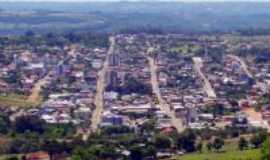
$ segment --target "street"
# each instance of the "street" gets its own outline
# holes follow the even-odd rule
[[[151,81],[153,92],[156,96],[158,100],[159,104],[160,110],[166,113],[171,119],[172,125],[176,128],[178,132],[182,132],[185,128],[183,125],[183,124],[182,120],[176,117],[174,112],[170,110],[170,108],[169,106],[162,97],[160,92],[158,80],[157,75],[157,67],[154,59],[149,55],[153,50],[154,49],[150,48],[148,50],[148,54],[149,56],[147,58],[149,63],[151,75]]]
[[[203,81],[204,89],[208,96],[208,97],[216,99],[214,98],[217,98],[216,94],[208,79],[206,78],[204,74],[201,70],[202,65],[203,67],[203,62],[201,58],[199,57],[193,57],[194,67],[195,71],[197,72],[199,76]]]
[[[110,55],[114,52],[115,44],[115,39],[114,37],[110,37],[110,48],[109,48],[105,62],[104,62],[102,70],[101,69],[98,75],[97,87],[96,91],[95,102],[96,108],[93,113],[91,121],[91,131],[94,132],[98,130],[98,125],[100,124],[102,116],[103,108],[103,94],[105,89],[106,79],[106,75],[109,65],[109,55]]]

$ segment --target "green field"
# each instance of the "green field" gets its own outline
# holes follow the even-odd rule
[[[260,150],[258,149],[251,149],[253,150],[248,150],[240,151],[238,150],[225,152],[219,153],[215,153],[213,152],[209,153],[205,153],[199,154],[201,153],[188,154],[180,157],[176,157],[175,160],[260,160]]]

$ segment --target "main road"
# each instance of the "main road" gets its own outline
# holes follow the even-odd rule
[[[185,128],[181,119],[176,117],[175,114],[175,112],[171,111],[169,106],[166,102],[162,97],[160,91],[159,84],[157,76],[157,66],[155,62],[154,58],[152,58],[150,54],[153,52],[153,48],[149,48],[147,52],[147,58],[149,63],[151,75],[151,81],[153,93],[156,95],[159,105],[160,110],[166,113],[171,119],[172,124],[176,129],[178,132],[182,132]]]
[[[227,56],[229,57],[240,63],[241,67],[247,76],[251,78],[254,78],[253,74],[249,71],[248,66],[244,60],[238,56],[236,55],[231,55],[233,54]],[[262,91],[266,93],[268,91],[267,88],[264,83],[258,81],[254,81],[256,82],[256,86]]]
[[[208,96],[208,97],[213,98],[215,98],[213,99],[217,98],[216,94],[212,86],[209,81],[201,70],[201,69],[203,66],[203,62],[202,58],[198,57],[193,57],[192,59],[194,64],[194,68],[196,72],[197,72],[199,76],[202,80],[204,85],[204,89]]]
[[[97,86],[95,100],[94,102],[96,107],[92,115],[91,122],[91,128],[90,128],[92,132],[96,132],[98,129],[98,125],[100,124],[102,116],[104,102],[103,101],[103,96],[105,88],[106,82],[106,74],[108,70],[109,64],[109,55],[113,54],[115,46],[115,39],[112,35],[109,40],[110,40],[110,45],[105,62],[104,61],[103,67],[98,74]]]
[[[241,66],[241,67],[246,74],[251,78],[253,78],[253,76],[251,72],[249,71],[248,67],[244,61],[239,57],[235,55],[229,55],[227,56],[239,62]]]

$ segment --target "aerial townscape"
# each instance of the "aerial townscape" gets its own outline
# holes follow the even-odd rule
[[[9,34],[0,36],[0,160],[160,160],[270,160],[270,32],[259,30],[252,30],[200,32],[167,31],[150,27],[112,32],[98,32],[88,31],[74,32],[70,31],[60,32],[40,32],[34,27],[23,34]],[[0,13],[0,23],[4,16],[10,14],[5,11],[2,18]]]

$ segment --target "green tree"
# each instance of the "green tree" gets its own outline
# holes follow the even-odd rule
[[[56,140],[46,140],[42,146],[42,149],[47,152],[49,153],[51,160],[53,156],[53,155],[59,153],[61,153],[62,149],[62,147],[60,143]]]
[[[118,155],[119,156],[113,147],[109,146],[99,145],[94,145],[87,148],[80,147],[75,149],[75,150],[72,155],[71,159],[74,160],[87,160],[92,159],[90,160],[105,159],[117,159]]]
[[[5,117],[0,116],[0,133],[5,134],[9,131],[8,130],[9,126],[7,121]]]
[[[16,83],[20,83],[21,78],[21,74],[17,71],[13,70],[13,71],[8,72],[8,74],[4,79],[7,83],[16,84]]]
[[[254,147],[255,148],[259,148],[263,142],[262,136],[261,138],[260,136],[256,134],[257,135],[253,135],[250,140],[250,142]]]
[[[224,140],[218,137],[214,139],[213,144],[213,148],[217,151],[218,151],[222,148],[224,144]]]
[[[196,149],[195,143],[196,141],[196,135],[194,131],[190,129],[189,129],[185,131],[179,135],[177,139],[177,143],[178,149],[182,149],[186,151],[187,152],[194,152]]]
[[[261,151],[262,155],[262,158],[260,159],[265,160],[270,160],[270,139],[268,139],[263,143]]]
[[[165,135],[157,135],[155,138],[155,147],[159,149],[167,149],[171,147],[171,141],[169,137]]]
[[[200,151],[198,152],[202,153],[203,145],[203,143],[201,142],[199,142],[196,147],[197,151]]]
[[[15,121],[15,128],[16,132],[21,133],[23,133],[27,131],[36,132],[40,134],[42,134],[44,132],[44,128],[45,122],[39,119],[39,117],[33,116],[21,116],[23,117],[18,117]]]
[[[82,147],[79,147],[75,149],[72,154],[71,159],[72,160],[85,160],[92,159],[90,160],[95,160],[98,158],[94,155],[93,155],[89,152],[88,151],[88,150]]]
[[[211,142],[207,143],[206,147],[207,147],[208,152],[212,151],[213,146]]]
[[[247,148],[248,146],[248,141],[243,137],[242,136],[239,140],[238,144],[238,148],[241,150],[243,150]]]
[[[141,147],[137,145],[133,145],[130,149],[130,158],[133,160],[143,160],[143,151],[142,147]]]
[[[152,159],[156,159],[156,153],[157,153],[156,149],[154,145],[147,145],[143,151],[143,156],[146,157],[151,157]]]

